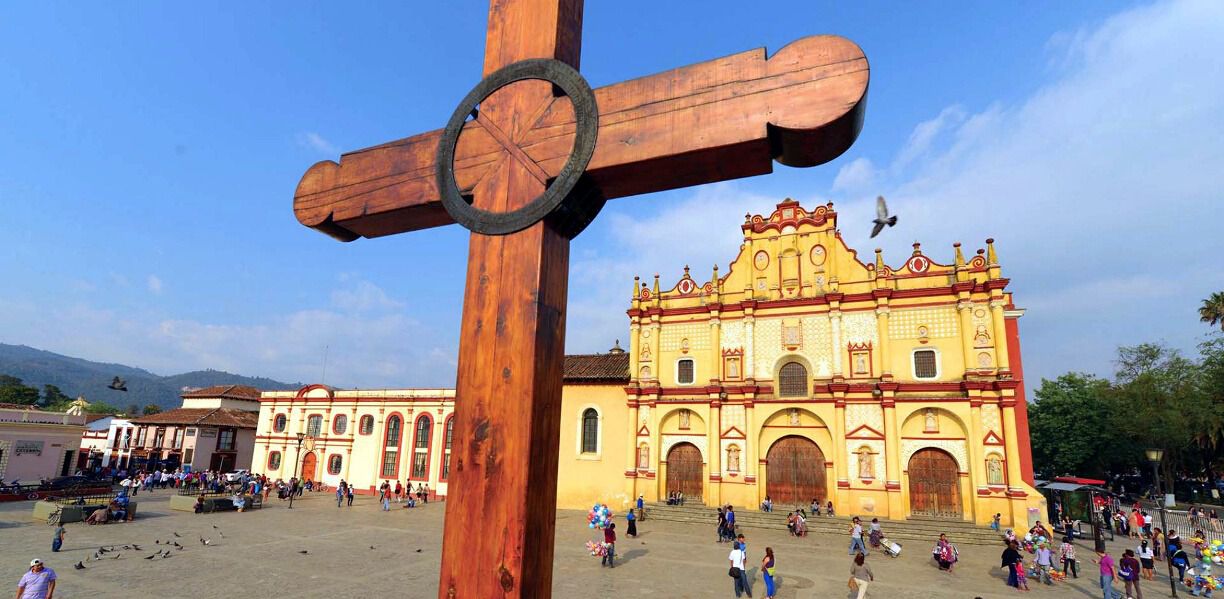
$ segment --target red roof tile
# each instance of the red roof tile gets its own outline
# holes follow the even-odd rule
[[[226,408],[178,408],[164,412],[133,419],[132,423],[140,425],[196,425],[247,428],[253,429],[257,427],[258,413]]]
[[[261,391],[251,386],[239,385],[219,385],[182,393],[181,398],[227,398],[247,400],[254,400],[256,401],[260,399]]]
[[[603,354],[567,355],[564,360],[563,381],[575,383],[588,382],[620,382],[627,383],[629,379],[629,354],[621,352]]]

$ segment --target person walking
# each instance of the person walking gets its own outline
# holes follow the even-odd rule
[[[400,498],[404,491],[404,488],[398,479],[394,488],[394,500],[396,503],[400,503]]]
[[[717,508],[718,523],[717,526],[718,542],[721,543],[726,539],[726,515],[724,510],[721,506]]]
[[[385,485],[381,493],[382,509],[384,511],[390,511],[390,504],[392,495],[392,491],[389,485]]]
[[[355,492],[354,485],[350,484],[347,490],[347,500],[346,507],[351,507],[353,503]]]
[[[615,527],[615,523],[613,522],[608,524],[604,531],[604,545],[605,551],[601,560],[601,567],[606,565],[614,569],[615,547],[616,540]]]
[[[1140,561],[1136,558],[1133,550],[1126,549],[1119,563],[1119,568],[1118,573],[1124,584],[1125,596],[1135,599],[1143,599],[1143,594],[1139,587],[1140,573]]]
[[[1137,549],[1137,555],[1141,564],[1141,576],[1150,581],[1154,580],[1154,553],[1152,545],[1145,538],[1141,543]]]
[[[1065,577],[1070,569],[1073,578],[1078,578],[1078,566],[1075,556],[1075,548],[1071,538],[1069,536],[1063,538],[1060,548],[1060,559],[1063,565],[1063,576]]]
[[[1053,580],[1051,574],[1053,568],[1052,559],[1052,553],[1048,543],[1044,542],[1037,547],[1035,554],[1037,580],[1041,583],[1048,585],[1053,585]]]
[[[340,508],[343,502],[344,497],[346,493],[346,482],[342,479],[337,487],[336,492],[337,508]]]
[[[864,556],[868,554],[868,550],[863,541],[863,528],[860,520],[857,516],[852,519],[852,525],[850,529],[850,534],[851,540],[849,548],[849,555],[853,555],[857,552],[861,552]]]
[[[862,552],[855,555],[850,571],[851,577],[851,588],[857,588],[856,599],[864,599],[867,595],[867,590],[869,583],[874,581],[874,577],[872,571],[865,563],[865,556]]]
[[[626,514],[627,526],[626,535],[629,537],[636,538],[637,536],[636,520],[637,518],[633,509],[629,509]]]
[[[729,560],[730,564],[729,575],[733,578],[735,597],[741,597],[745,594],[751,599],[751,591],[748,587],[746,579],[745,562],[745,554],[738,542],[733,542],[733,548],[729,555]]]
[[[52,552],[59,552],[62,546],[66,531],[62,523],[59,523],[53,533]]]
[[[636,501],[636,505],[638,512],[638,519],[643,520],[646,518],[644,510],[644,496],[640,494]]]
[[[1007,585],[1019,589],[1017,565],[1022,561],[1022,557],[1018,549],[1018,543],[1014,540],[1010,540],[1002,554],[1001,559],[1001,567],[1008,569]]]
[[[56,574],[52,569],[45,567],[41,559],[31,559],[29,570],[20,579],[16,595],[17,599],[53,599],[56,582]]]
[[[765,552],[765,556],[762,561],[761,566],[766,589],[766,595],[765,599],[774,599],[776,591],[774,579],[775,567],[775,560],[774,553],[771,547],[766,547]]]
[[[951,572],[955,563],[958,558],[957,551],[949,541],[945,533],[941,533],[933,552],[934,557],[938,563],[940,570]]]
[[[1113,599],[1113,583],[1115,578],[1114,561],[1107,551],[1100,551],[1092,561],[1099,565],[1100,587],[1103,590],[1103,599]]]

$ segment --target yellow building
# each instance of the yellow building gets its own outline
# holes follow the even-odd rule
[[[839,512],[888,518],[935,517],[986,523],[999,512],[1005,525],[1038,518],[1044,502],[1034,488],[1017,324],[1022,311],[1015,308],[991,241],[968,260],[956,243],[951,264],[935,263],[918,246],[896,266],[889,266],[879,250],[865,263],[840,239],[832,204],[808,210],[788,199],[767,216],[749,216],[742,226],[743,244],[724,275],[715,266],[708,280],[693,279],[688,268],[669,288],[634,281],[629,308],[629,350],[566,358],[561,418],[558,505],[578,509],[598,501],[622,507],[641,494],[648,502],[663,499],[671,491],[683,492],[689,502],[756,507],[768,497],[779,507],[832,501]],[[298,431],[308,433],[300,473],[335,484],[342,477],[370,490],[384,479],[424,482],[444,496],[453,390],[337,391],[310,386],[298,392],[264,393],[253,469],[288,478]]]

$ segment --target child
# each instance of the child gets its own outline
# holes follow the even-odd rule
[[[996,513],[992,519],[991,528],[993,531],[998,532],[1000,529],[1001,517],[1001,513]]]
[[[62,524],[58,524],[53,534],[52,549],[53,552],[59,552],[62,546],[66,531]]]
[[[1017,589],[1027,591],[1029,590],[1027,583],[1025,570],[1022,559],[1015,564],[1017,579]]]
[[[606,551],[601,560],[601,567],[605,565],[614,568],[614,562],[616,535],[614,531],[615,527],[615,523],[610,523],[604,530],[604,544]]]

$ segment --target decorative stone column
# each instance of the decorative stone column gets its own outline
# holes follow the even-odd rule
[[[709,473],[709,483],[707,486],[710,495],[706,500],[707,505],[719,505],[721,501],[721,415],[721,401],[713,398],[710,402],[709,419],[707,426],[707,465]]]
[[[629,410],[628,444],[627,459],[625,471],[627,495],[632,503],[636,498],[638,493],[636,486],[637,474],[637,453],[639,422],[639,405],[636,397],[630,397],[627,402]],[[660,448],[654,448],[656,454]]]
[[[880,383],[879,387],[883,394],[882,405],[884,413],[884,421],[886,476],[885,485],[888,501],[888,518],[901,519],[905,514],[905,508],[902,499],[900,480],[901,436],[897,421],[894,394],[899,385],[895,383]]]

